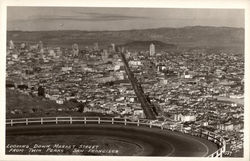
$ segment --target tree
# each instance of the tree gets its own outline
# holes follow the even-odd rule
[[[27,89],[28,89],[28,86],[26,85],[18,85],[18,88],[22,90]]]
[[[39,86],[38,89],[38,96],[45,97],[45,89],[41,86]]]
[[[85,108],[87,104],[85,103],[79,103],[78,106],[78,112],[83,113],[84,112],[84,108]]]

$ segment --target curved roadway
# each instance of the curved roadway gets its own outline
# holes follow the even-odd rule
[[[58,125],[38,125],[20,126],[6,127],[6,143],[9,144],[13,143],[17,144],[21,139],[21,142],[38,143],[48,142],[48,140],[52,140],[53,143],[68,144],[73,143],[98,144],[102,146],[119,149],[119,153],[115,155],[127,156],[129,155],[140,156],[180,156],[205,157],[212,153],[218,149],[217,145],[203,138],[192,136],[178,132],[153,128],[132,126],[109,125],[103,124],[99,125],[93,124],[89,124],[85,125],[81,124],[72,124],[70,125],[64,124]]]

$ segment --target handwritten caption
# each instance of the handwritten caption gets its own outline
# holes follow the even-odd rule
[[[87,145],[83,144],[75,145],[55,144],[37,144],[31,145],[21,144],[23,145],[15,144],[7,144],[6,147],[6,153],[9,154],[61,154],[92,154],[109,155],[113,155],[118,154],[119,150],[115,149],[108,148],[102,147],[99,145]]]

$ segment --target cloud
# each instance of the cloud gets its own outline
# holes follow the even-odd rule
[[[73,12],[84,16],[89,16],[90,19],[98,21],[100,20],[103,21],[110,21],[123,20],[138,19],[148,19],[148,17],[138,16],[132,16],[117,14],[109,14],[105,13],[89,12],[85,12],[75,11]]]
[[[138,16],[132,16],[117,14],[98,13],[96,12],[85,12],[73,11],[73,14],[69,15],[36,15],[28,16],[30,17],[25,19],[13,20],[17,22],[20,21],[59,21],[57,20],[65,21],[87,21],[91,22],[100,21],[118,21],[136,19],[149,19],[148,17]]]

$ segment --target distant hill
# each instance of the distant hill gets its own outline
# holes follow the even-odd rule
[[[176,49],[177,47],[176,45],[172,44],[167,44],[160,41],[159,41],[153,40],[155,41],[134,41],[121,45],[123,46],[127,49],[131,50],[132,51],[148,51],[149,49],[149,47],[151,43],[155,45],[156,51],[166,50],[171,49]]]
[[[79,31],[75,30],[69,31],[7,31],[7,40],[12,40],[16,43],[26,41],[32,43],[43,41],[45,45],[51,46],[55,46],[70,47],[74,43],[78,43],[79,47],[83,48],[86,46],[93,46],[94,42],[98,42],[100,47],[107,47],[110,43],[114,43],[119,45],[133,42],[142,41],[153,41],[157,40],[167,44],[174,44],[183,47],[235,47],[244,48],[244,28],[219,27],[193,26],[194,27],[172,28],[163,28],[151,29],[135,30],[113,31]]]

